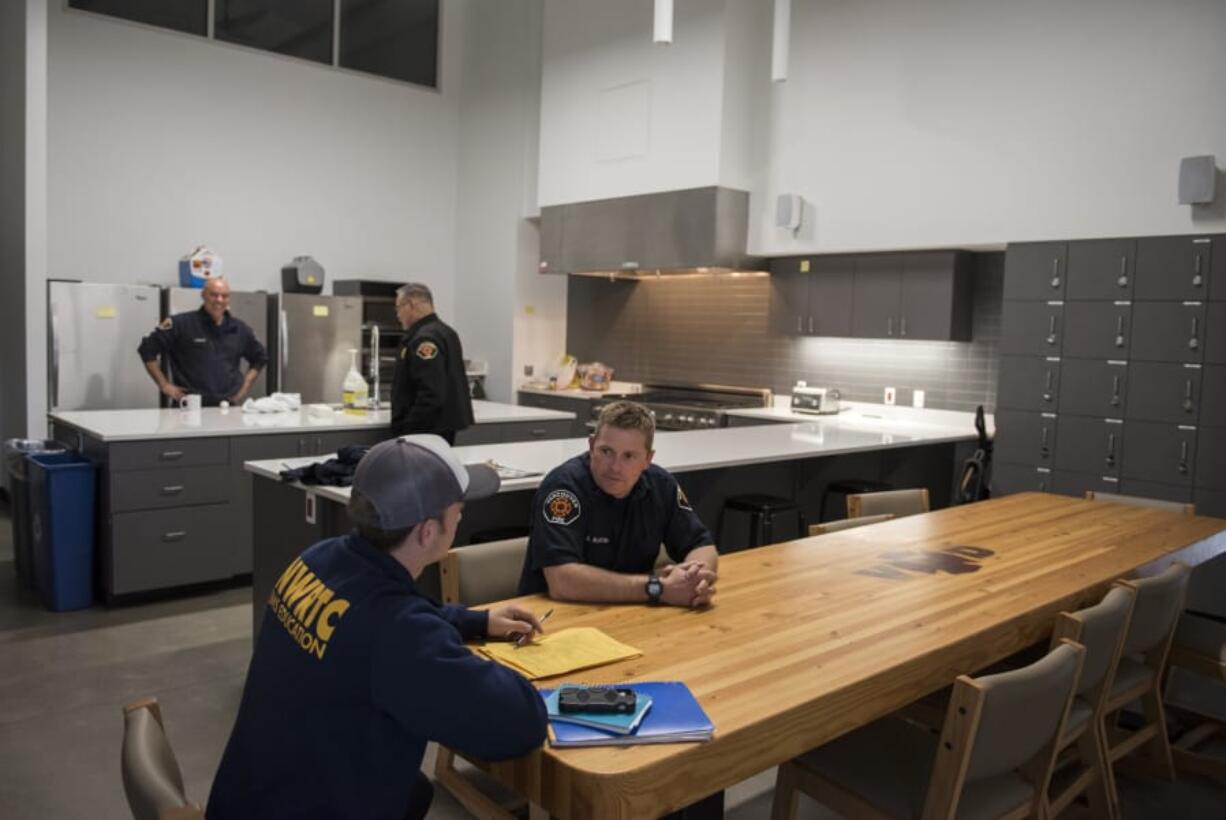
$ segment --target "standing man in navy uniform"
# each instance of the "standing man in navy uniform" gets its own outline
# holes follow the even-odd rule
[[[391,396],[393,436],[415,433],[435,433],[454,445],[456,433],[473,424],[473,413],[460,340],[456,332],[436,315],[430,289],[424,284],[410,283],[398,288],[395,305],[398,319],[405,331],[396,362]]]
[[[718,554],[711,535],[699,519],[674,476],[652,462],[655,423],[645,406],[622,400],[605,406],[589,441],[589,451],[571,459],[549,472],[541,484],[534,499],[532,526],[518,593],[522,594],[546,593],[560,600],[591,602],[640,602],[697,608],[709,604],[715,594]],[[661,543],[674,563],[655,569]]]
[[[223,277],[206,280],[202,293],[203,304],[198,310],[177,314],[162,321],[139,345],[138,352],[149,374],[163,394],[174,401],[190,393],[200,393],[204,406],[215,406],[224,400],[236,405],[246,398],[253,383],[267,363],[266,351],[249,326],[229,313],[230,287]],[[173,381],[164,374],[159,363],[162,354],[169,358]],[[240,368],[240,359],[246,359],[249,368],[244,373]]]
[[[357,530],[316,544],[291,563],[269,593],[236,720],[212,787],[207,809],[208,820],[292,818],[327,818],[331,820],[417,820],[427,815],[434,787],[419,768],[430,740],[486,761],[516,758],[538,748],[547,736],[545,703],[530,682],[512,669],[481,658],[463,644],[470,640],[517,637],[544,630],[534,612],[514,604],[483,610],[438,604],[415,586],[422,571],[448,553],[465,501],[492,495],[500,485],[496,473],[486,465],[465,466],[438,436],[422,435],[385,441],[371,448],[357,466],[347,512]]]

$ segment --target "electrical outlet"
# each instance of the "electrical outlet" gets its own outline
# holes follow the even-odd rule
[[[896,391],[894,387],[884,387],[884,404],[889,405],[894,405],[896,400]]]
[[[925,405],[925,392],[919,389],[913,390],[912,403],[913,407],[918,408],[923,408]]]

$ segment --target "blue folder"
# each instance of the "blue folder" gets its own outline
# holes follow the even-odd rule
[[[637,694],[649,696],[652,700],[651,707],[634,733],[619,736],[593,728],[550,720],[550,744],[555,747],[571,747],[707,741],[712,738],[714,731],[713,724],[686,685],[681,682],[639,682],[613,684],[619,687],[627,687],[635,690]],[[554,690],[541,690],[542,697],[547,697]]]

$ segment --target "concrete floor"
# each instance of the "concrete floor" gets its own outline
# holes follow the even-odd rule
[[[236,712],[250,652],[250,591],[247,587],[110,610],[100,607],[73,613],[44,612],[32,594],[17,591],[8,515],[0,511],[0,818],[7,820],[50,820],[87,817],[104,820],[129,818],[119,771],[123,703],[149,695],[157,696],[192,799],[204,802]],[[1183,777],[1178,784],[1122,780],[1125,817],[1170,820],[1223,820],[1226,816],[1226,786]],[[725,815],[732,820],[768,818],[775,770],[769,770],[728,790]],[[470,816],[440,789],[429,816],[446,820]],[[836,817],[803,797],[799,816],[807,820]],[[428,772],[434,763],[431,749],[422,767]]]

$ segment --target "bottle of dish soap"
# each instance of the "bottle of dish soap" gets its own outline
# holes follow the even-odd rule
[[[359,372],[357,360],[358,349],[349,349],[351,360],[349,369],[343,381],[343,398],[344,412],[352,414],[366,414],[368,410],[368,386],[366,381]]]

